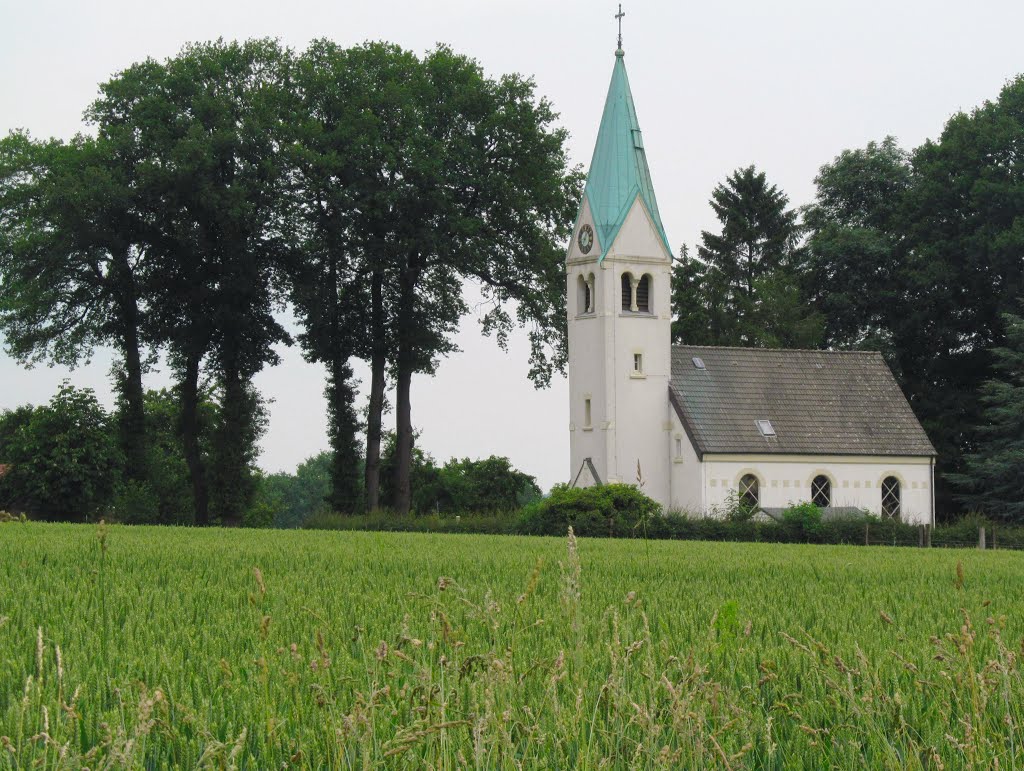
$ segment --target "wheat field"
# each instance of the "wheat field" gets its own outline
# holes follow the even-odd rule
[[[1024,765],[1024,689],[1020,661],[1024,628],[1022,557],[1012,552],[370,533],[254,531],[9,523],[0,525],[0,768],[196,768],[863,768],[1012,768]]]

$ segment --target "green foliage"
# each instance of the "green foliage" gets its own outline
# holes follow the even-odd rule
[[[891,138],[861,150],[844,152],[819,174],[817,202],[807,213],[815,303],[828,320],[826,341],[830,346],[873,348],[883,351],[938,453],[936,492],[938,510],[947,514],[958,510],[952,480],[969,482],[963,456],[974,452],[982,441],[986,392],[981,385],[994,377],[992,349],[1004,346],[1005,326],[1001,314],[1014,313],[1024,288],[1024,231],[1020,226],[1019,202],[1024,194],[1024,171],[1016,159],[1024,132],[1024,75],[1007,83],[996,100],[950,118],[940,137],[906,154]],[[977,502],[979,490],[967,488],[960,499]]]
[[[389,533],[269,532],[112,526],[100,535],[95,527],[32,523],[0,525],[0,638],[4,647],[0,694],[10,695],[0,713],[0,756],[9,767],[274,768],[285,766],[454,768],[479,756],[485,768],[721,768],[785,768],[1014,768],[1023,760],[1017,720],[1024,706],[1018,555],[1004,552],[870,549],[794,545],[650,543],[631,541]],[[452,687],[417,691],[424,680]],[[569,583],[559,563],[577,571]]]
[[[447,512],[474,512],[487,513],[514,510],[542,497],[535,478],[515,469],[508,458],[495,456],[480,460],[450,459],[440,470],[439,510]]]
[[[813,541],[819,539],[823,533],[822,511],[817,505],[811,502],[802,502],[793,505],[784,510],[782,516],[784,524],[809,540]]]
[[[635,486],[623,484],[608,484],[583,488],[573,488],[566,485],[556,485],[548,497],[527,506],[522,513],[520,532],[533,535],[561,535],[570,527],[580,536],[640,537],[645,535],[643,528],[662,512],[660,505],[645,495]]]
[[[27,134],[15,132],[0,140],[0,326],[7,351],[20,362],[55,362],[74,367],[99,344],[111,345],[121,357],[114,376],[116,392],[127,407],[121,410],[121,442],[127,478],[141,484],[145,477],[145,442],[142,400],[143,349],[146,344],[146,317],[141,307],[151,259],[141,243],[142,218],[138,166],[105,137],[76,136],[66,143],[58,140],[34,141]]]
[[[259,450],[258,441],[267,432],[268,416],[263,398],[251,384],[247,384],[232,396],[232,389],[221,389],[217,395],[220,404],[219,419],[214,425],[209,437],[211,495],[210,500],[210,512],[214,520],[226,525],[244,524],[244,517],[252,505],[257,491],[259,470],[256,465]]]
[[[688,344],[770,347],[813,347],[821,340],[822,318],[807,306],[801,287],[805,271],[803,251],[797,246],[801,231],[795,211],[786,208],[789,200],[776,186],[768,184],[765,174],[751,166],[735,172],[713,190],[711,204],[721,225],[721,233],[703,232],[696,260],[690,260],[685,246],[673,271],[673,340]]]
[[[1024,318],[1006,313],[1006,345],[992,349],[997,378],[982,384],[983,417],[986,421],[978,428],[979,444],[977,450],[965,456],[965,473],[951,478],[965,490],[961,497],[970,506],[996,518],[1024,524],[1024,490],[1021,483],[1024,478]]]
[[[304,522],[303,527],[315,530],[372,531],[395,532],[512,535],[520,533],[518,515],[514,512],[504,512],[492,514],[399,514],[392,511],[381,510],[371,513],[356,515],[343,515],[321,511],[312,515]]]
[[[262,511],[269,510],[272,514],[268,525],[279,528],[293,528],[306,526],[315,515],[325,513],[328,507],[331,488],[332,452],[324,451],[308,459],[299,465],[295,474],[279,473],[261,476],[258,493],[254,507]],[[246,517],[251,522],[255,517]]]
[[[0,454],[11,467],[0,480],[0,505],[18,508],[37,518],[73,520],[96,519],[103,515],[114,500],[122,461],[112,423],[91,389],[76,389],[65,381],[48,404],[36,408],[29,413],[23,408],[13,412],[6,412],[0,422],[0,435],[3,439]]]
[[[125,478],[118,487],[109,512],[109,519],[117,522],[129,524],[161,524],[160,502],[157,495],[149,484]]]
[[[470,514],[513,511],[540,497],[541,492],[534,478],[514,468],[508,458],[493,456],[483,459],[451,459],[443,466],[438,466],[432,457],[414,446],[411,476],[413,499],[411,510],[419,514],[436,513]],[[396,438],[394,433],[387,433],[381,460],[381,503],[386,508],[394,508],[393,470],[396,462]]]

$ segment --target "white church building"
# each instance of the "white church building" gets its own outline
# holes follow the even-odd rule
[[[714,515],[736,499],[774,515],[796,502],[813,501],[833,514],[854,508],[915,523],[934,523],[934,449],[879,353],[757,349],[672,345],[670,294],[672,252],[659,213],[620,44],[579,215],[566,259],[569,362],[571,479],[576,486],[642,479],[644,492],[667,508]]]

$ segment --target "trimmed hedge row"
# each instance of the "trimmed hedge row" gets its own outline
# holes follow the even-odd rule
[[[611,484],[581,489],[557,486],[550,496],[516,512],[482,515],[398,515],[386,512],[353,516],[328,514],[312,517],[304,527],[314,529],[564,536],[570,525],[577,536],[746,542],[918,546],[921,538],[919,526],[878,518],[823,520],[811,503],[792,508],[783,522],[699,517],[672,512],[663,515],[659,505],[631,485]],[[976,547],[979,527],[985,526],[989,548],[1024,548],[1024,527],[998,524],[971,517],[949,525],[939,525],[931,531],[932,547]]]

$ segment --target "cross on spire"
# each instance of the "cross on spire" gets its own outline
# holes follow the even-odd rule
[[[615,16],[618,22],[618,50],[622,51],[622,19],[625,15],[622,9],[621,2],[618,7],[618,12]]]

